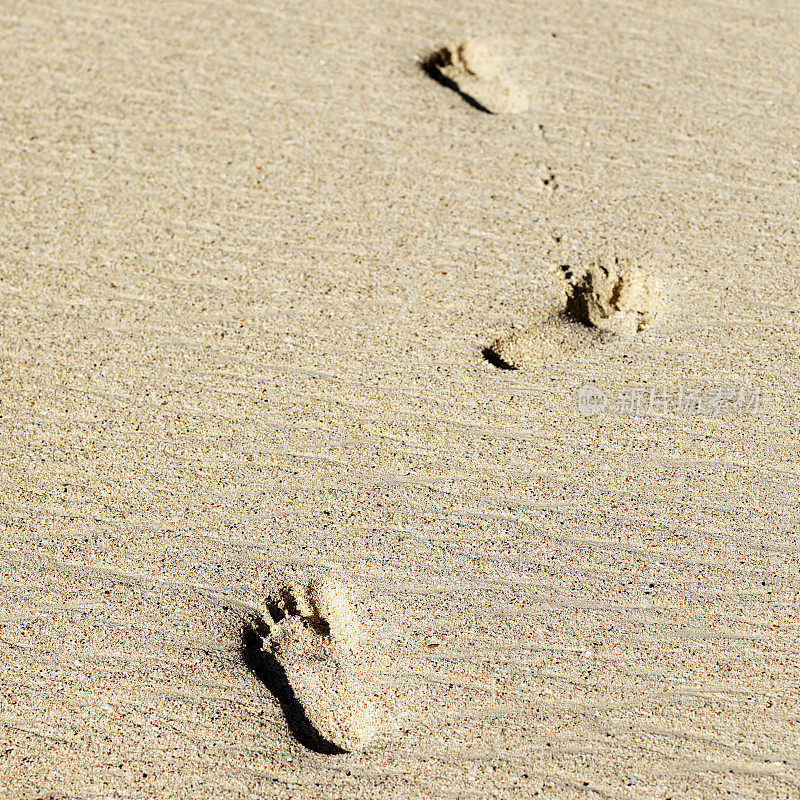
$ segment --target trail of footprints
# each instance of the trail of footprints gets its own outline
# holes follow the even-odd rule
[[[339,754],[365,747],[375,735],[381,715],[370,695],[370,660],[361,647],[362,624],[354,608],[350,588],[338,570],[316,570],[306,578],[282,585],[267,601],[265,614],[246,623],[242,647],[246,663],[277,698],[292,733],[301,744],[318,753]],[[661,287],[651,276],[613,256],[601,256],[578,267],[562,266],[562,307],[531,327],[495,341],[483,354],[499,367],[516,368],[561,359],[565,353],[590,347],[610,335],[633,335],[653,323],[661,307]],[[481,110],[499,114],[519,113],[529,108],[528,99],[504,71],[501,62],[482,44],[468,41],[439,48],[422,63],[427,73]],[[548,192],[557,188],[556,176],[550,168],[541,164],[539,181]]]
[[[491,344],[484,352],[487,359],[499,367],[516,368],[549,362],[602,341],[607,335],[633,335],[653,323],[661,306],[661,288],[654,279],[641,270],[622,263],[619,258],[604,256],[595,259],[577,269],[564,266],[564,301],[560,309],[523,332],[516,332]],[[483,43],[468,40],[438,48],[421,63],[430,76],[456,92],[473,106],[492,114],[512,114],[526,111],[530,106],[528,98],[507,73],[500,59]],[[555,191],[559,186],[552,168],[543,164],[539,167],[538,184],[541,191]]]

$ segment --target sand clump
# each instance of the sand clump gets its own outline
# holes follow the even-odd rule
[[[607,335],[634,335],[653,323],[662,307],[661,285],[640,268],[626,265],[617,257],[593,259],[583,269],[575,270],[569,265],[563,266],[563,306],[560,312],[546,318],[536,325],[497,340],[487,348],[486,355],[490,360],[509,368],[519,368],[527,365],[557,362],[598,343]]]
[[[585,325],[601,330],[628,335],[639,332],[654,322],[661,308],[661,286],[641,269],[622,264],[617,256],[610,259],[595,259],[574,279],[570,267],[562,267],[566,275],[570,276],[566,288],[565,316]]]
[[[500,60],[487,46],[479,42],[467,40],[456,44],[449,44],[432,53],[423,63],[427,72],[442,83],[460,92],[485,111],[496,114],[511,114],[527,111],[530,105],[528,97],[509,77]]]
[[[352,602],[350,588],[337,571],[323,571],[313,574],[308,580],[282,586],[267,603],[268,615],[251,631],[250,648],[257,672],[280,702],[291,731],[301,743],[316,751],[333,753],[357,750],[371,739],[375,729],[376,709],[366,694],[364,675],[366,660],[360,645],[362,626]]]

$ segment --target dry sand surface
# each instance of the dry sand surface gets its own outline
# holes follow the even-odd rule
[[[0,798],[38,798],[796,798],[800,797],[799,497],[800,369],[800,8],[795,0],[515,0],[448,2],[189,0],[5,0],[0,6],[0,670]],[[653,323],[627,337],[558,318],[565,272],[609,250],[660,282],[662,308]],[[438,46],[480,40],[531,104],[525,113],[487,114],[426,74],[421,64]],[[688,413],[671,395],[681,388],[762,390],[760,405],[721,415]],[[484,352],[493,341],[554,325],[541,354],[512,371]],[[627,385],[667,391],[670,401],[634,415]],[[586,417],[575,390],[595,382],[590,411],[603,409],[603,392],[626,402]]]

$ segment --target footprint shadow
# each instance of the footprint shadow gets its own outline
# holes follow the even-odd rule
[[[468,94],[461,90],[457,83],[443,74],[439,69],[439,53],[434,53],[426,59],[420,64],[421,69],[431,78],[441,85],[451,90],[461,97],[465,102],[477,110],[489,114],[493,113]]]
[[[302,705],[293,690],[283,667],[271,652],[262,648],[262,638],[256,625],[249,623],[244,626],[242,633],[241,654],[246,665],[269,690],[279,703],[291,733],[300,744],[314,752],[326,755],[339,755],[348,752],[322,736],[309,719]]]
[[[481,354],[486,361],[497,369],[506,370],[516,370],[516,367],[505,362],[489,347],[482,348]]]

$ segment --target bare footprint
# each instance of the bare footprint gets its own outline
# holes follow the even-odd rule
[[[244,634],[244,654],[246,662],[279,701],[291,731],[300,743],[317,752],[333,754],[358,749],[368,742],[375,730],[376,710],[366,695],[364,676],[364,657],[359,644],[361,625],[353,607],[349,588],[340,576],[331,571],[320,571],[301,583],[283,586],[267,603],[268,615],[247,625]]]
[[[566,321],[560,316],[552,316],[544,319],[538,324],[528,329],[516,331],[508,336],[496,340],[484,352],[484,356],[496,366],[508,369],[517,369],[528,365],[558,362],[591,345],[600,339],[598,333],[578,324]]]
[[[657,282],[641,270],[622,263],[616,256],[610,259],[594,259],[575,278],[569,266],[561,267],[567,278],[565,316],[585,325],[610,332],[629,335],[641,331],[655,320],[661,308],[661,290]]]
[[[504,70],[500,61],[484,44],[471,40],[445,46],[428,56],[422,64],[429,75],[444,85],[456,91],[475,106],[490,113],[499,114],[519,113],[528,110],[530,103],[524,93],[513,83]]]
[[[640,269],[625,264],[616,257],[594,259],[578,270],[568,265],[562,266],[563,279],[563,306],[560,312],[543,319],[539,324],[494,341],[484,353],[488,360],[498,366],[514,369],[534,364],[553,363],[603,341],[605,335],[633,335],[654,322],[661,308],[661,287],[655,280]]]

